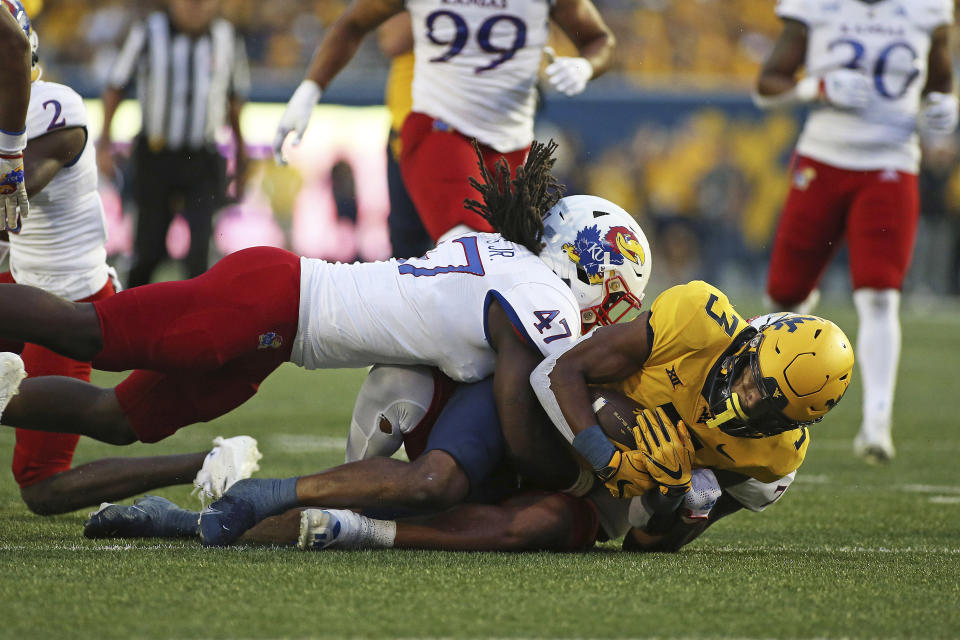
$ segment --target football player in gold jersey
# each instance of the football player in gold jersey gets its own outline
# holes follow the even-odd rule
[[[682,523],[677,514],[682,502],[698,503],[696,495],[687,495],[693,476],[695,492],[715,498],[726,488],[713,519],[742,507],[759,510],[780,497],[803,460],[810,441],[808,425],[819,421],[841,398],[850,381],[854,358],[850,342],[836,324],[811,315],[773,314],[749,323],[735,311],[725,294],[705,282],[697,281],[671,288],[657,298],[650,310],[628,323],[599,328],[560,356],[546,359],[530,378],[541,402],[555,424],[618,498],[644,495],[656,536],[636,521],[626,544],[659,545],[666,531]],[[589,393],[590,383],[618,388],[645,408],[637,413],[637,450],[616,448],[597,424]],[[710,513],[701,510],[684,531],[672,531],[670,546],[708,524]],[[656,452],[644,446],[651,433],[662,435]],[[695,469],[710,470],[709,475],[700,474],[698,488]]]

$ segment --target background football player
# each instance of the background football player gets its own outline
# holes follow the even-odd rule
[[[954,9],[952,0],[915,0],[910,2],[779,0],[776,11],[783,20],[783,30],[758,79],[755,101],[762,108],[799,104],[813,106],[797,145],[792,184],[775,237],[766,291],[775,307],[808,312],[817,298],[815,287],[844,238],[847,243],[854,301],[859,319],[857,347],[864,388],[862,424],[854,442],[855,453],[873,462],[886,462],[895,455],[891,435],[893,400],[901,341],[899,318],[900,290],[912,255],[919,210],[917,179],[920,157],[917,130],[927,135],[949,135],[956,127],[958,115],[948,37]],[[797,74],[803,66],[807,74],[798,81]]]
[[[33,285],[72,301],[90,302],[107,298],[120,288],[116,273],[107,263],[105,245],[107,237],[103,208],[97,187],[97,171],[92,146],[88,143],[87,112],[80,96],[66,85],[42,81],[38,50],[39,38],[18,0],[2,1],[22,18],[21,25],[31,44],[31,88],[25,135],[29,142],[23,154],[26,190],[32,204],[32,215],[8,235],[9,244],[0,240],[4,254],[9,249],[10,271],[0,274],[0,282]],[[259,457],[254,440],[244,437],[221,439],[212,452],[142,458],[113,458],[97,460],[70,470],[79,435],[17,429],[11,469],[25,503],[33,512],[43,515],[62,513],[166,486],[191,482],[206,465],[206,475],[199,478],[210,499],[221,496],[223,486],[251,474]],[[34,344],[0,340],[0,351],[20,353],[29,376],[66,376],[90,382],[91,363],[74,360]]]
[[[386,20],[407,9],[413,28],[415,62],[412,112],[405,118],[401,131],[402,147],[399,162],[407,190],[426,229],[434,241],[468,230],[491,231],[488,222],[461,205],[471,195],[468,178],[480,179],[470,141],[474,138],[480,143],[484,162],[489,170],[501,156],[514,168],[522,164],[532,141],[537,78],[548,35],[548,21],[553,20],[577,47],[578,57],[557,57],[546,70],[551,85],[568,96],[582,92],[590,79],[605,72],[610,66],[615,39],[590,0],[533,1],[497,2],[448,3],[441,0],[359,0],[351,4],[326,33],[308,69],[306,78],[295,91],[279,124],[273,148],[278,162],[283,162],[283,141],[293,132],[293,143],[299,143],[322,92],[351,59],[364,36]]]

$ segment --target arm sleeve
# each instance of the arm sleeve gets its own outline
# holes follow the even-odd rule
[[[134,25],[131,29],[123,46],[108,75],[107,86],[114,89],[122,89],[130,84],[137,63],[146,46],[147,32],[145,24],[141,22]]]
[[[562,352],[558,352],[548,356],[535,368],[530,377],[530,383],[543,408],[555,426],[568,441],[572,443],[574,435],[561,410],[557,399],[552,389],[549,376]],[[568,349],[572,346],[590,338],[595,332],[591,332],[569,345]]]
[[[767,483],[751,478],[742,482],[730,486],[724,487],[724,490],[746,508],[756,512],[762,511],[775,502],[781,497],[792,483],[796,474],[796,470],[775,481]]]

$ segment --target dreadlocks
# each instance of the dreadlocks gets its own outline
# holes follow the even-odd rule
[[[471,177],[469,184],[481,194],[482,202],[468,198],[464,204],[466,208],[478,214],[489,222],[492,227],[506,239],[524,246],[538,256],[543,245],[541,241],[544,228],[543,215],[560,200],[564,188],[550,172],[555,162],[553,153],[559,145],[551,139],[546,145],[534,140],[524,166],[517,167],[515,178],[511,179],[509,166],[502,157],[495,164],[492,175],[485,165],[477,141],[473,139],[473,145],[478,158],[483,184]]]

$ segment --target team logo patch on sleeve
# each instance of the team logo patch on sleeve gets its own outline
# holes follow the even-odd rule
[[[591,284],[603,283],[603,268],[605,264],[622,265],[627,260],[635,264],[642,265],[647,259],[642,244],[631,230],[622,226],[612,226],[602,238],[597,224],[579,230],[573,243],[564,243],[563,248],[569,259],[584,271]]]
[[[270,348],[277,349],[281,347],[283,343],[282,336],[275,332],[271,332],[259,335],[258,350],[261,350]]]

